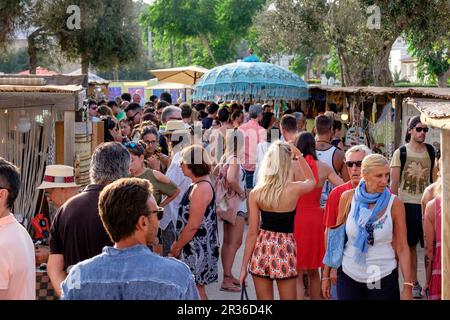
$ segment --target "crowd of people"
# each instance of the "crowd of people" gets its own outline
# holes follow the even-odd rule
[[[273,282],[276,281],[280,299],[385,299],[440,298],[440,195],[441,185],[437,175],[439,165],[433,150],[424,142],[428,128],[415,116],[408,123],[406,145],[395,151],[391,163],[381,154],[373,154],[367,146],[359,145],[346,149],[341,138],[342,122],[322,113],[315,118],[313,132],[307,132],[305,114],[290,109],[278,119],[271,105],[249,104],[173,103],[170,94],[164,93],[159,97],[153,96],[143,106],[140,95],[124,94],[111,102],[89,100],[86,110],[90,121],[104,121],[105,142],[95,149],[90,162],[90,184],[82,191],[76,183],[72,166],[48,165],[39,189],[44,189],[44,197],[58,210],[50,218],[49,246],[34,244],[28,232],[15,220],[12,210],[20,188],[20,172],[15,165],[0,158],[0,299],[35,299],[35,266],[45,264],[53,287],[59,299],[208,299],[205,286],[221,280],[220,290],[239,293],[251,274],[258,299],[274,299]],[[421,288],[417,275],[417,244],[425,247],[426,281]],[[346,237],[340,250],[335,249],[328,236],[342,226]],[[323,257],[340,252],[339,265],[328,265]],[[245,242],[243,260],[236,261],[237,252]],[[233,265],[240,266],[240,274],[233,274]],[[220,238],[218,229],[222,224],[224,236]],[[248,223],[248,230],[244,243],[244,231]],[[219,262],[224,272],[219,276]]]

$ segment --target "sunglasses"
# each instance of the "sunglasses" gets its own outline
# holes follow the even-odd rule
[[[420,132],[419,133],[423,131],[423,132],[427,133],[429,130],[429,128],[425,127],[426,128],[420,127],[415,127],[414,130],[415,128],[416,132]]]
[[[362,161],[346,161],[345,163],[347,167],[351,168],[352,167],[355,165],[357,166],[355,167],[361,167],[362,165]]]
[[[140,112],[136,112],[132,117],[128,117],[129,122],[130,121],[134,121],[134,119],[139,113]]]
[[[182,118],[176,117],[169,117],[168,120],[182,120]]]
[[[157,141],[156,140],[154,141],[145,141],[145,140],[143,141],[147,144],[153,144],[151,145],[156,144]]]
[[[374,244],[374,228],[373,224],[367,224],[365,228],[367,233],[368,233],[367,242],[369,245],[373,246]]]
[[[93,110],[97,110],[98,108],[98,106],[90,106],[89,108]]]
[[[150,210],[150,214],[156,214],[159,221],[161,221],[163,217],[164,212],[164,208],[160,207],[157,207],[157,210],[151,211]]]

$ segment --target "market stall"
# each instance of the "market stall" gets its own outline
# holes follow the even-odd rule
[[[16,77],[0,76],[0,143],[0,156],[15,164],[21,168],[22,187],[16,201],[14,211],[18,218],[29,228],[30,219],[34,216],[38,203],[39,193],[35,191],[43,176],[45,165],[57,163],[57,154],[62,154],[61,163],[74,166],[75,152],[75,112],[82,107],[85,96],[85,90],[82,85],[76,84],[57,85],[52,83],[59,82],[52,78],[29,76]],[[81,78],[59,78],[62,83],[75,83]],[[56,127],[58,123],[64,123],[62,135],[57,136]],[[57,148],[56,140],[62,139],[61,148]]]
[[[310,99],[307,103],[307,115],[311,121],[317,114],[333,110],[338,116],[349,128],[344,137],[345,142],[347,147],[360,143],[364,143],[374,150],[383,154],[390,159],[393,153],[404,141],[408,119],[418,114],[417,109],[405,103],[404,100],[409,97],[436,99],[450,99],[450,89],[432,88],[373,87],[347,87],[316,85],[310,85]],[[427,137],[427,142],[433,145],[436,149],[440,149],[439,134],[438,130],[431,130]]]
[[[408,105],[417,109],[421,114],[421,120],[430,127],[438,128],[440,131],[442,168],[441,169],[442,193],[441,197],[442,201],[441,222],[441,239],[442,261],[442,300],[450,300],[450,255],[447,253],[450,252],[450,197],[446,196],[450,193],[450,101],[440,100],[407,99]]]

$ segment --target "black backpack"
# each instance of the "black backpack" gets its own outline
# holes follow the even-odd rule
[[[432,145],[425,143],[425,145],[431,161],[430,176],[430,183],[434,182],[433,181],[433,170],[435,162],[436,155],[434,147]],[[400,146],[400,157],[401,165],[400,178],[401,176],[406,163],[407,155],[407,151],[406,146],[402,146],[401,148]]]

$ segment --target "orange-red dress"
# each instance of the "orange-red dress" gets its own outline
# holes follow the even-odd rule
[[[299,198],[297,205],[294,228],[294,235],[297,247],[297,269],[317,269],[323,266],[322,262],[325,251],[324,234],[325,228],[323,222],[323,210],[320,206],[320,200],[322,191],[322,187],[317,187],[309,193]],[[317,162],[309,155],[304,158],[312,170],[316,181],[318,181],[318,167]]]

